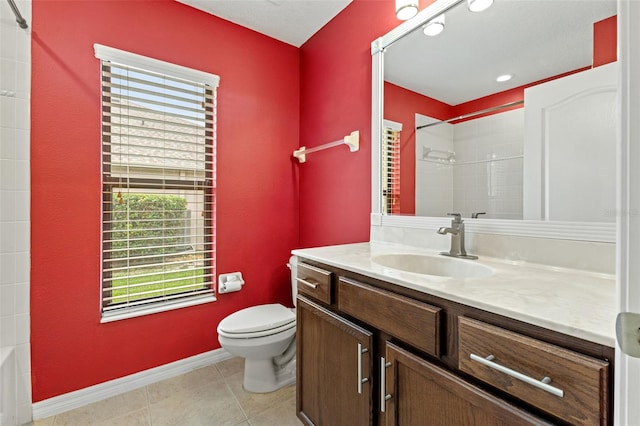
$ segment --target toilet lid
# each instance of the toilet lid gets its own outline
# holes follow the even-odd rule
[[[295,322],[295,314],[289,309],[279,304],[267,304],[246,308],[232,314],[223,319],[218,326],[218,330],[227,333],[233,333],[242,334],[270,330]]]

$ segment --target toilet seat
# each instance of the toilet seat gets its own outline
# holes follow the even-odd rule
[[[280,304],[267,304],[246,308],[229,315],[220,322],[217,329],[219,335],[229,338],[247,339],[261,337],[280,333],[295,327],[295,313],[289,309]]]

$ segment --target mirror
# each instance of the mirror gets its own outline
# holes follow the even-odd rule
[[[617,3],[613,0],[497,0],[484,12],[469,12],[465,2],[443,0],[436,3],[380,40],[383,73],[374,68],[374,83],[383,76],[383,103],[380,107],[382,132],[380,209],[383,214],[440,217],[454,211],[462,213],[465,218],[493,219],[615,223],[616,99],[617,88],[615,19]],[[444,30],[437,36],[426,36],[422,29],[441,15],[445,17]],[[511,80],[497,82],[496,77],[511,74]]]

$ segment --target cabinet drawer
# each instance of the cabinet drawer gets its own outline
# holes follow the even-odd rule
[[[332,272],[324,270],[320,268],[303,263],[298,263],[297,270],[297,288],[299,293],[304,294],[323,302],[330,304],[332,303],[331,296],[331,284]]]
[[[609,363],[599,360],[550,344],[478,321],[463,317],[458,317],[459,369],[538,408],[572,424],[595,425],[608,423],[608,386]]]
[[[479,426],[522,426],[529,425],[533,426],[552,425],[549,422],[488,392],[402,348],[386,342],[385,389],[384,395],[390,395],[390,398],[379,402],[386,405],[386,426],[470,425]]]
[[[402,341],[426,352],[439,358],[441,348],[440,341],[441,309],[430,305],[349,279],[340,277],[338,284],[338,309],[375,327]]]

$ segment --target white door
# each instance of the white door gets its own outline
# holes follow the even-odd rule
[[[611,63],[525,89],[523,188],[523,211],[524,219],[560,221],[594,222],[616,222],[616,171],[618,63]]]
[[[636,0],[618,0],[618,37],[620,72],[620,102],[621,119],[618,164],[618,196],[617,268],[619,311],[640,313],[640,24],[640,2]],[[626,355],[616,346],[615,398],[615,423],[619,425],[640,425],[640,358],[633,358]]]

